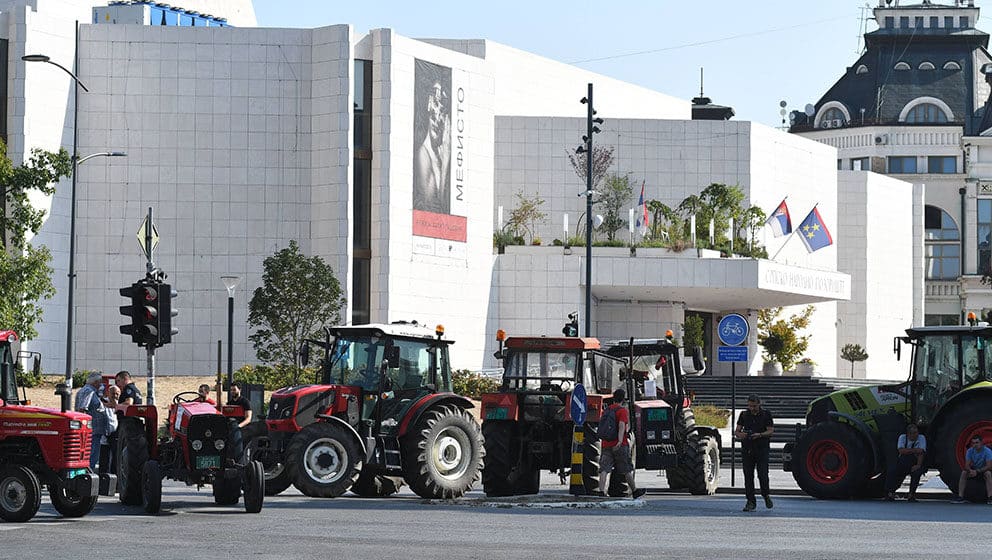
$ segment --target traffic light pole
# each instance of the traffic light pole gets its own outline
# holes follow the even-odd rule
[[[147,375],[146,400],[149,405],[155,405],[155,344],[147,344],[146,348],[147,354]],[[148,207],[147,222],[148,226],[145,229],[145,253],[147,258],[146,265],[146,273],[148,278],[151,279],[154,268],[153,255],[152,232],[153,234],[152,208]]]
[[[588,101],[587,106],[586,184],[587,188],[586,195],[586,251],[585,274],[585,306],[584,329],[585,337],[591,337],[591,291],[592,269],[592,211],[593,203],[592,198],[593,194],[592,175],[593,145],[593,120],[594,116],[593,101],[593,84],[589,82],[587,97]]]

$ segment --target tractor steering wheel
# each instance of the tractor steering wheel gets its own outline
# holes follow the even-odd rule
[[[199,393],[194,391],[186,391],[176,394],[173,398],[173,403],[175,404],[197,402],[200,397]],[[192,394],[192,398],[188,397]]]

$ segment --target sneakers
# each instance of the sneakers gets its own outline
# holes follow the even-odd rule
[[[957,495],[953,498],[952,502],[961,504],[966,503],[966,499],[958,495]]]
[[[742,511],[745,512],[750,512],[755,511],[756,507],[756,503],[753,501],[748,500]]]
[[[636,499],[641,497],[646,493],[646,489],[642,488],[638,489],[637,489],[632,492],[632,499]]]
[[[769,509],[773,508],[773,504],[772,499],[768,496],[764,496],[764,502],[767,509]]]

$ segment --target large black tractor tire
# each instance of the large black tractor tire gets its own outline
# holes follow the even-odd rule
[[[468,412],[456,406],[439,406],[427,410],[401,442],[405,481],[416,494],[426,499],[451,499],[461,497],[480,479],[485,452],[483,436],[480,427]]]
[[[867,480],[862,488],[857,491],[853,496],[857,499],[876,499],[884,497],[887,494],[886,489],[886,473],[881,473]]]
[[[142,505],[142,473],[144,466],[148,459],[148,444],[146,440],[143,423],[139,418],[120,418],[116,449],[117,488],[120,502],[125,505]]]
[[[518,451],[518,443],[514,435],[514,423],[506,421],[484,421],[482,428],[486,457],[485,466],[482,471],[482,483],[485,494],[490,497],[510,496],[515,494],[515,480],[521,457]]]
[[[359,476],[356,482],[351,486],[351,492],[361,497],[378,498],[390,496],[398,492],[404,483],[401,478],[372,473],[365,469]]]
[[[265,479],[263,465],[258,461],[249,461],[244,470],[244,505],[246,513],[258,513],[261,511],[265,495]]]
[[[146,513],[155,514],[159,512],[161,508],[162,494],[162,482],[163,476],[158,462],[153,460],[148,460],[144,465],[141,478],[142,492],[142,504]]]
[[[287,469],[295,487],[307,496],[328,498],[341,496],[350,489],[357,480],[362,469],[364,458],[364,451],[352,433],[344,427],[334,422],[315,422],[307,426],[291,440],[287,453]]]
[[[859,496],[868,481],[871,459],[870,444],[852,427],[844,423],[833,421],[824,421],[815,425],[804,433],[795,446],[793,475],[801,489],[811,496],[821,499],[845,499]]]
[[[66,489],[54,484],[48,486],[49,493],[53,506],[63,517],[70,518],[75,518],[82,517],[90,513],[94,508],[98,498],[97,496],[90,496],[78,497],[70,496]]]
[[[0,518],[9,522],[25,522],[34,517],[40,507],[41,495],[41,485],[36,475],[29,468],[19,465],[9,464],[0,469]]]
[[[673,468],[666,469],[666,477],[670,489],[675,489],[682,490],[689,489],[692,485],[692,481],[691,470],[685,466],[688,452],[688,448],[693,446],[691,439],[686,442],[687,446],[679,460],[679,464]],[[682,418],[677,420],[675,428],[678,433],[685,434],[690,434],[695,427],[694,412],[688,408],[682,408]]]
[[[683,467],[682,472],[686,477],[686,487],[692,495],[712,495],[716,493],[720,482],[720,450],[718,442],[714,436],[702,436],[698,437],[691,437],[687,442],[687,446],[683,459]]]
[[[240,477],[226,478],[222,476],[218,476],[212,483],[212,493],[216,505],[232,505],[238,503],[241,495],[241,488],[242,482]]]
[[[262,462],[265,478],[265,495],[270,496],[278,495],[293,484],[286,467],[285,458],[274,449],[270,447],[271,443],[265,422],[252,422],[242,430],[242,435],[245,441],[246,456],[251,460],[256,460]]]
[[[539,468],[533,468],[526,472],[522,472],[518,477],[515,492],[516,495],[534,495],[540,493],[541,471]]]
[[[587,495],[599,490],[600,467],[601,453],[601,443],[596,434],[598,424],[594,423],[586,423],[583,427],[584,436],[583,445],[583,486]]]
[[[955,406],[941,419],[933,439],[928,438],[935,452],[934,463],[939,470],[940,477],[952,492],[957,493],[960,475],[963,469],[964,458],[969,440],[974,433],[982,435],[986,445],[992,445],[992,397],[984,395]],[[979,478],[968,482],[965,491],[965,498],[974,502],[982,502],[986,500],[984,480]]]

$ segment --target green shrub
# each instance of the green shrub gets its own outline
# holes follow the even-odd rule
[[[693,404],[692,409],[695,419],[697,425],[706,426],[712,426],[718,428],[724,428],[727,426],[730,414],[729,410],[716,407],[717,406],[702,404]]]
[[[15,367],[15,373],[16,371],[18,386],[26,388],[34,388],[40,386],[44,383],[44,379],[40,372],[36,376],[33,369],[25,370],[19,362]]]
[[[471,398],[480,398],[482,394],[495,392],[498,391],[500,384],[498,380],[467,370],[455,370],[452,375],[453,389],[456,394]]]
[[[87,370],[77,370],[73,373],[72,378],[72,385],[74,389],[82,387],[86,384],[86,380],[88,376],[92,373],[98,373],[102,375],[104,373],[99,370]]]
[[[316,368],[295,368],[291,365],[285,364],[277,364],[272,366],[264,365],[245,365],[234,372],[234,381],[252,384],[262,384],[267,392],[294,385],[294,372],[296,384],[307,384],[315,382]]]

